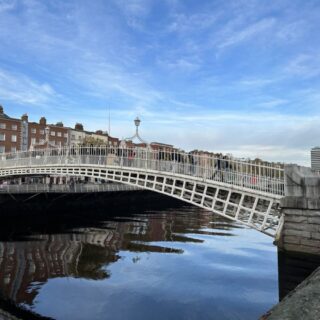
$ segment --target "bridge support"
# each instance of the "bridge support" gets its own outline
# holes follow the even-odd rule
[[[310,168],[302,167],[295,165],[289,165],[285,167],[285,197],[281,199],[280,204],[281,210],[284,217],[283,227],[279,243],[278,244],[279,248],[291,252],[297,252],[320,255],[320,174],[311,170]]]

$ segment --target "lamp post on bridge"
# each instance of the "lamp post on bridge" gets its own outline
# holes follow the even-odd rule
[[[141,137],[139,133],[139,127],[141,123],[141,120],[137,116],[134,120],[134,124],[136,128],[135,133],[134,135],[128,138],[123,139],[120,144],[119,147],[123,149],[129,148],[129,142],[133,142],[134,138],[138,140],[140,144],[144,144],[146,146],[141,146],[135,145],[137,146],[133,146],[136,150],[135,155],[138,159],[143,158],[141,159],[145,159],[147,166],[148,153],[150,150],[150,144],[143,139]],[[147,148],[144,150],[138,150],[141,148]],[[122,151],[122,155],[124,151],[122,150]],[[130,155],[131,158],[133,156],[131,155]],[[128,156],[129,157],[129,153]]]
[[[139,127],[141,123],[141,119],[140,121],[139,117],[137,117],[134,119],[134,123],[136,127],[136,132],[132,137],[124,139],[127,141],[130,140],[134,140],[132,139],[137,138],[140,142],[145,144],[148,145],[148,143],[144,140],[143,140],[139,134]]]

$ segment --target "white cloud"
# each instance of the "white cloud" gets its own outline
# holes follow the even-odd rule
[[[288,104],[289,101],[285,99],[270,99],[270,100],[263,102],[259,103],[258,106],[264,108],[270,109],[273,108],[287,104]]]
[[[16,6],[16,1],[14,0],[0,0],[0,13],[7,11],[9,11],[15,8]]]
[[[51,101],[57,98],[58,96],[55,91],[50,84],[46,83],[40,83],[33,80],[22,74],[12,73],[2,69],[0,69],[0,95],[2,99],[12,101],[19,104],[25,104],[36,105],[40,106],[46,104]]]
[[[266,18],[257,22],[245,27],[241,30],[233,30],[232,34],[229,35],[225,38],[218,44],[218,48],[222,49],[228,47],[236,45],[253,37],[271,28],[275,25],[277,19],[273,18]]]
[[[198,32],[213,26],[221,14],[219,13],[204,13],[192,14],[188,15],[181,13],[176,13],[172,15],[172,21],[167,28],[169,32],[186,33],[186,32],[190,33]]]
[[[289,63],[285,66],[284,71],[287,76],[301,76],[306,78],[310,78],[315,77],[320,75],[320,55],[318,54],[306,54],[302,53],[293,58]]]
[[[127,24],[134,29],[141,30],[143,29],[143,22],[142,24],[143,19],[147,17],[149,13],[152,6],[152,1],[150,0],[114,0],[114,2],[125,16]]]
[[[198,70],[200,68],[201,64],[199,60],[194,58],[193,59],[181,57],[182,58],[174,59],[174,57],[171,61],[170,59],[165,60],[165,59],[158,58],[157,61],[160,66],[165,68],[176,72],[177,71],[185,73],[186,72],[190,72]]]

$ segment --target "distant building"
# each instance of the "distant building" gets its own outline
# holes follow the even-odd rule
[[[87,135],[87,134],[84,130],[84,128],[82,124],[77,122],[74,129],[69,128],[69,145],[72,146],[78,146],[82,144],[85,139]]]
[[[86,144],[90,145],[129,148],[149,148],[155,151],[172,153],[179,151],[173,145],[156,142],[147,143],[139,137],[138,128],[141,121],[137,117],[134,121],[136,128],[136,132],[134,136],[128,139],[121,140],[115,137],[109,136],[107,131],[97,130],[96,132],[86,131],[82,123],[76,123],[74,128],[66,127],[60,122],[53,124],[48,124],[45,117],[41,117],[38,123],[30,121],[27,114],[23,114],[20,119],[12,118],[4,113],[4,109],[0,104],[0,153],[7,153],[19,151],[37,150],[47,148],[58,148],[66,146],[70,146],[74,147]],[[138,143],[133,142],[134,137],[138,139]]]
[[[150,145],[153,150],[157,150],[167,152],[172,152],[176,149],[172,146],[174,145],[167,144],[156,142],[151,142]]]
[[[59,147],[69,145],[69,128],[64,127],[62,122],[58,122],[57,124],[47,124],[46,118],[42,117],[38,123],[29,121],[27,114],[22,115],[21,119],[12,118],[5,114],[2,106],[0,106],[0,153],[6,153],[20,151],[26,151],[30,149],[35,149],[49,147],[47,145]]]
[[[27,148],[23,148],[23,150],[33,149],[36,148],[59,147],[68,146],[68,128],[64,126],[62,122],[59,122],[55,124],[47,124],[46,118],[42,117],[38,123],[34,122],[28,122],[27,116],[22,116],[26,118],[25,122],[27,122],[28,129],[27,144]]]
[[[108,142],[110,147],[118,147],[120,143],[120,140],[118,138],[114,137],[108,136]]]
[[[319,170],[320,172],[320,147],[315,147],[311,149],[311,168],[314,170]]]
[[[12,118],[5,114],[2,106],[0,104],[0,154],[2,153],[15,152],[21,150],[22,136],[22,129],[21,125],[22,123],[20,119]]]

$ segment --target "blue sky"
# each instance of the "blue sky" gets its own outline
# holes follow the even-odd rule
[[[51,123],[63,120],[65,125],[74,126],[75,122],[82,122],[89,130],[108,129],[108,106],[111,111],[111,134],[122,138],[134,134],[133,119],[137,114],[142,119],[141,134],[145,140],[172,143],[187,150],[195,148],[230,153],[243,157],[260,157],[265,159],[309,164],[309,149],[320,142],[320,0],[239,0],[235,1],[175,0],[78,0],[71,1],[0,0],[0,101],[9,115],[19,117],[27,111],[31,120],[37,121],[44,114]]]

